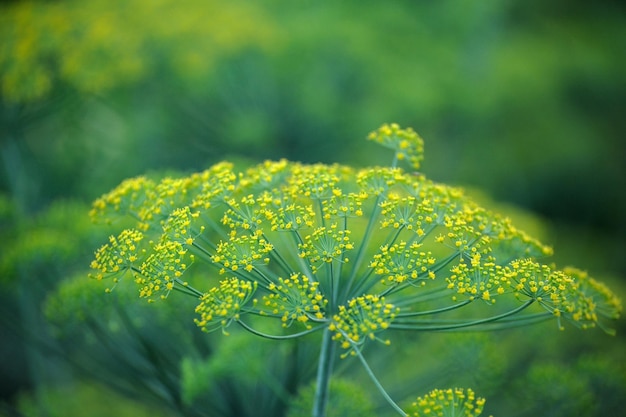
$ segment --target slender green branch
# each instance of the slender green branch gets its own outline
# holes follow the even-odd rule
[[[396,168],[398,164],[399,159],[398,156],[398,152],[395,152],[394,155],[394,157],[391,164],[391,168]]]
[[[313,333],[324,328],[326,326],[319,326],[311,328],[301,332],[287,335],[272,335],[261,332],[253,328],[239,319],[237,319],[236,322],[245,329],[250,332],[258,336],[269,339],[278,340],[282,340],[293,339],[309,334]]]
[[[454,323],[443,325],[423,325],[407,323],[394,323],[390,324],[389,328],[401,330],[417,330],[440,331],[464,328],[497,321],[511,316],[518,313],[531,305],[536,300],[530,299],[520,306],[510,311],[492,317],[466,322]]]
[[[355,261],[352,268],[352,272],[348,280],[346,287],[346,295],[351,293],[351,289],[355,278],[357,274],[364,255],[370,239],[374,228],[373,226],[378,217],[378,213],[380,209],[379,205],[382,198],[382,194],[379,194],[376,198],[368,223],[356,256]]]
[[[385,245],[392,246],[398,238],[403,230],[405,229],[405,225],[401,225],[391,233],[390,232],[389,236],[393,236],[387,241],[386,241]]]
[[[173,289],[181,292],[185,294],[197,297],[204,295],[204,293],[192,287],[187,284],[187,285],[181,280],[177,278],[174,280],[177,285],[174,286]]]
[[[273,249],[269,252],[271,257],[276,260],[279,265],[282,269],[288,276],[290,274],[294,271],[290,267],[288,263],[276,249],[273,244]],[[268,242],[270,242],[270,239],[264,234],[263,233],[263,238]]]
[[[437,314],[445,312],[454,310],[462,307],[470,303],[475,300],[469,299],[465,300],[465,301],[449,306],[437,309],[422,311],[410,312],[397,314],[398,319],[409,317],[423,316]]]
[[[335,277],[334,270],[337,268],[333,268],[333,261],[327,263],[327,273],[329,281],[329,289],[331,296],[331,302],[330,311],[334,311],[337,307],[338,288],[339,282],[339,276]]]
[[[324,215],[323,208],[322,200],[319,198],[317,198],[317,208],[319,212],[319,215],[322,227],[326,227]]]
[[[296,244],[293,246],[296,250],[295,256],[298,261],[301,265],[302,269],[305,273],[308,278],[314,282],[318,281],[316,276],[313,272],[310,263],[300,256],[298,252],[297,253],[297,248],[304,243],[302,238],[297,230],[294,230],[293,233],[294,240]]]
[[[353,288],[351,292],[347,294],[347,298],[351,298],[362,294],[366,292],[368,288],[370,288],[376,284],[377,280],[373,280],[369,281],[370,276],[374,273],[374,268],[369,267],[367,271],[360,277],[358,285]]]
[[[270,278],[263,273],[259,268],[255,267],[253,267],[252,271],[258,275],[263,281],[269,285],[270,284],[273,282]],[[257,280],[251,279],[252,283],[253,282]],[[264,284],[264,288],[268,288],[265,286]]]
[[[357,345],[345,334],[343,334],[345,338],[349,341],[352,346],[353,350],[363,366],[366,372],[373,382],[376,387],[388,403],[402,416],[406,417],[407,415],[397,404],[389,395],[379,381],[369,366]]]
[[[333,291],[334,296],[335,300],[335,305],[339,294],[341,277],[343,270],[345,254],[346,252],[344,247],[341,252],[339,260],[339,264],[336,270],[335,277],[336,275]],[[348,229],[348,218],[344,216],[343,221],[343,230],[345,233]]]
[[[407,306],[415,304],[420,302],[424,302],[436,300],[443,298],[448,298],[450,294],[450,290],[445,286],[440,286],[429,289],[425,289],[416,294],[403,294],[402,298],[393,304],[399,307]]]
[[[195,252],[200,255],[205,259],[211,264],[213,263],[212,259],[214,255],[214,254],[209,251],[205,248],[194,241],[192,245],[192,247],[196,250]]]
[[[222,227],[213,219],[210,216],[202,214],[202,219],[205,220],[208,225],[224,240],[228,240],[228,236],[223,227]],[[212,242],[204,237],[203,235],[199,235],[202,237],[202,240],[208,243],[212,244]]]
[[[504,319],[496,322],[486,323],[486,325],[479,328],[470,328],[451,329],[448,331],[461,332],[472,332],[495,331],[506,330],[538,323],[553,319],[554,315],[547,312],[543,312],[516,318]]]

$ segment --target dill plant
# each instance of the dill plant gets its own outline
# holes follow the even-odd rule
[[[403,416],[442,415],[480,415],[485,401],[468,388],[434,389],[403,408],[385,391],[367,362],[365,347],[371,343],[390,344],[392,331],[445,331],[470,328],[491,330],[554,320],[559,330],[568,323],[583,330],[597,326],[611,333],[603,321],[619,318],[621,302],[607,287],[576,268],[560,269],[542,262],[553,250],[515,227],[510,220],[475,204],[460,189],[432,182],[416,171],[423,157],[423,141],[413,130],[386,123],[367,138],[393,151],[391,166],[356,169],[345,165],[303,164],[283,160],[265,162],[237,173],[229,162],[219,163],[204,171],[184,177],[153,180],[146,177],[130,178],[94,202],[91,217],[97,221],[113,222],[128,215],[134,222],[98,250],[91,265],[93,278],[111,280],[111,290],[120,279],[128,276],[138,284],[139,296],[151,302],[168,298],[173,291],[198,298],[196,323],[203,331],[227,334],[236,325],[260,337],[281,340],[303,337],[316,332],[322,333],[312,417],[325,417],[335,360],[357,359],[390,406]],[[190,283],[185,275],[191,267],[200,279]]]

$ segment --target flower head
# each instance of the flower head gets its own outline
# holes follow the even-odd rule
[[[200,304],[196,307],[196,311],[200,316],[195,323],[205,331],[211,331],[220,328],[227,335],[226,329],[233,321],[239,319],[241,311],[246,304],[250,301],[257,288],[257,283],[234,278],[221,280],[218,286],[212,288],[200,298]]]
[[[431,252],[424,251],[421,244],[414,242],[411,245],[404,241],[390,245],[384,245],[380,247],[380,252],[374,255],[370,266],[374,269],[374,273],[381,276],[381,282],[386,285],[401,284],[407,282],[414,283],[421,280],[423,285],[425,279],[435,279],[435,273],[430,269],[434,265],[436,261]]]
[[[273,250],[273,246],[264,237],[260,231],[252,234],[242,234],[240,235],[233,233],[227,241],[223,241],[219,243],[211,260],[213,263],[224,266],[219,273],[223,273],[227,270],[234,272],[241,270],[251,272],[255,267],[269,263],[270,259],[268,253]]]
[[[118,282],[118,277],[127,271],[133,269],[143,252],[140,248],[140,244],[144,237],[143,233],[134,229],[125,229],[117,236],[110,236],[109,242],[96,251],[94,260],[91,263],[91,268],[95,273],[90,274],[91,277],[100,280],[107,277],[113,277],[114,284]]]
[[[397,160],[406,160],[413,169],[418,169],[423,158],[424,146],[422,138],[410,128],[403,129],[398,125],[394,123],[390,124],[385,124],[375,131],[371,132],[368,136],[368,140],[371,140],[395,151]]]
[[[334,316],[329,328],[334,334],[333,339],[341,342],[341,346],[349,352],[361,345],[367,340],[379,340],[386,344],[390,344],[388,340],[380,340],[377,335],[388,328],[391,322],[400,310],[392,304],[385,302],[384,297],[367,294],[367,295],[355,298],[347,302],[346,305],[339,306],[339,312]]]
[[[129,214],[134,217],[143,218],[141,214],[144,204],[150,199],[149,192],[155,187],[155,183],[151,180],[143,176],[127,179],[114,189],[95,200],[89,213],[92,220],[110,222],[114,218],[116,213],[124,215]]]
[[[323,226],[315,229],[309,234],[304,236],[304,241],[299,245],[300,257],[307,259],[313,272],[317,272],[320,264],[331,263],[335,260],[342,262],[349,262],[346,252],[354,249],[354,244],[350,239],[350,230],[338,230],[337,225],[334,224],[329,227]]]
[[[153,245],[152,251],[135,274],[135,281],[140,287],[139,293],[140,297],[152,300],[154,296],[158,296],[163,299],[173,290],[177,282],[181,285],[184,285],[181,278],[189,266],[196,259],[193,255],[188,253],[188,251],[180,241],[170,240],[165,234],[160,241]]]
[[[294,272],[290,277],[284,279],[279,277],[277,284],[271,283],[268,287],[269,293],[263,297],[263,306],[267,308],[269,313],[280,316],[283,323],[283,327],[288,327],[294,322],[299,322],[304,324],[307,329],[311,328],[310,320],[320,320],[324,318],[323,309],[328,302],[317,289],[319,284],[318,282],[313,282],[307,277]]]
[[[459,416],[470,417],[474,417],[478,416],[482,413],[485,402],[485,398],[476,397],[472,389],[453,388],[455,389],[436,389],[424,396],[420,397],[413,403],[408,411],[408,415],[412,417],[455,417]]]
[[[499,265],[497,265],[494,258],[489,255],[485,260],[480,253],[475,253],[468,262],[462,260],[460,263],[453,266],[447,279],[448,283],[448,288],[454,290],[461,296],[467,297],[471,300],[478,298],[491,303],[495,302],[495,296],[501,295],[509,290],[508,285],[510,282],[502,273],[503,268]]]

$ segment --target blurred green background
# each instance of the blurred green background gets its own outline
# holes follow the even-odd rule
[[[606,281],[624,298],[626,211],[626,116],[626,8],[621,1],[468,1],[464,0],[371,2],[339,1],[93,0],[89,1],[0,1],[0,355],[1,415],[79,416],[86,405],[97,415],[247,415],[286,415],[290,396],[279,387],[307,385],[312,371],[304,359],[311,346],[286,346],[272,353],[276,365],[294,357],[301,359],[279,370],[253,369],[245,381],[218,366],[233,341],[218,342],[194,329],[189,304],[149,309],[121,290],[115,304],[84,276],[92,254],[110,231],[90,225],[86,215],[91,201],[128,177],[151,172],[194,172],[226,158],[243,164],[282,157],[303,162],[336,162],[361,166],[388,163],[388,158],[363,138],[385,121],[412,127],[425,138],[426,155],[422,170],[433,180],[464,186],[556,248],[554,262],[575,265]],[[599,332],[555,334],[551,327],[466,339],[461,336],[425,335],[395,344],[386,355],[398,363],[382,377],[395,395],[421,395],[436,384],[467,380],[479,394],[488,396],[486,413],[505,415],[610,415],[626,392],[623,319],[614,339]],[[414,364],[417,344],[425,356],[454,345],[433,363],[413,367],[412,375],[402,375],[407,363]],[[349,379],[336,382],[347,399],[362,398],[361,387],[350,387]],[[250,410],[237,408],[241,399],[276,398]],[[290,411],[307,404],[306,388]],[[252,381],[261,374],[269,384],[259,389]],[[469,361],[453,365],[463,351]],[[253,359],[261,356],[262,348],[248,352]],[[505,357],[494,345],[510,349]],[[346,369],[346,375],[360,374],[358,369]],[[570,400],[561,408],[548,405]],[[406,360],[396,360],[404,348]],[[546,391],[544,385],[561,387]]]

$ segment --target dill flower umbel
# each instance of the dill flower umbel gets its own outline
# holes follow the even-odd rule
[[[454,417],[458,416],[471,417],[477,417],[482,413],[485,401],[484,398],[476,397],[474,392],[470,389],[453,388],[444,390],[436,389],[424,396],[419,398],[412,404],[408,415],[412,417],[421,417],[425,416],[432,417]]]
[[[407,415],[386,394],[367,365],[363,352],[369,342],[391,343],[391,330],[438,331],[473,327],[486,330],[555,319],[558,329],[569,323],[584,329],[599,326],[606,329],[605,320],[619,317],[621,302],[608,288],[574,268],[560,269],[542,262],[553,250],[515,227],[510,220],[477,205],[459,189],[434,182],[396,166],[406,161],[413,170],[422,161],[423,141],[414,131],[394,124],[383,126],[367,138],[395,151],[392,166],[357,169],[342,165],[309,165],[286,161],[267,161],[237,173],[229,163],[221,162],[198,174],[155,181],[140,177],[124,181],[120,186],[95,201],[91,214],[94,220],[110,222],[118,215],[135,219],[135,228],[123,231],[98,250],[92,265],[94,278],[118,280],[128,272],[139,286],[139,295],[152,301],[165,298],[175,290],[198,298],[196,323],[205,331],[226,330],[236,324],[256,335],[276,339],[296,338],[319,330],[323,335],[318,374],[319,400],[312,415],[322,417],[334,348],[342,349],[341,358],[358,357],[387,400],[402,415]],[[483,400],[475,399],[471,390],[436,391],[417,401],[416,416],[430,411],[446,416],[447,404],[458,404],[477,416]]]

